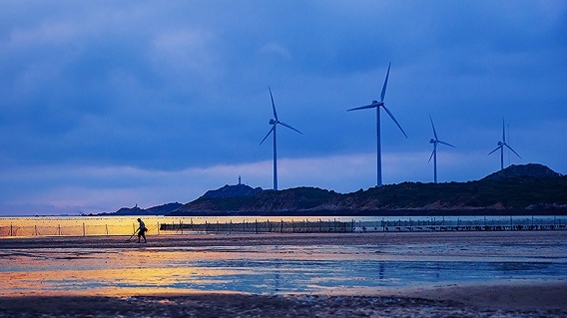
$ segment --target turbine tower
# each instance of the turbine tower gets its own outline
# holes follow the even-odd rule
[[[513,149],[506,143],[505,132],[505,127],[504,120],[503,118],[502,133],[502,140],[497,143],[498,146],[492,151],[487,155],[489,155],[500,149],[501,161],[501,170],[503,170],[503,165],[504,147],[506,147],[510,150],[517,156],[521,159],[521,158],[517,152]]]
[[[277,125],[281,125],[292,130],[302,134],[300,131],[285,123],[280,121],[278,118],[273,97],[272,92],[270,87],[268,87],[270,94],[274,118],[269,120],[269,124],[273,126],[271,128],[259,144],[261,145],[265,141],[270,134],[273,134],[273,189],[278,191],[277,167],[277,158],[276,129]]]
[[[438,143],[439,144],[441,144],[455,148],[456,147],[446,142],[439,140],[432,120],[431,116],[429,116],[433,131],[434,135],[434,139],[431,139],[430,142],[433,146],[433,150],[430,157],[428,162],[430,162],[433,157],[434,161],[434,183],[437,183],[437,157],[436,152]]]
[[[348,111],[361,110],[365,109],[369,109],[376,108],[377,136],[377,187],[381,187],[382,185],[381,157],[380,128],[380,108],[383,108],[390,117],[398,127],[407,139],[407,135],[394,117],[392,113],[385,107],[384,100],[385,93],[388,80],[391,63],[389,63],[387,72],[382,89],[380,97],[380,102],[373,100],[370,105],[358,107],[347,110]]]

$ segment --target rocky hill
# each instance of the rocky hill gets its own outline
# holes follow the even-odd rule
[[[226,185],[216,190],[210,190],[205,193],[201,198],[206,199],[211,199],[233,197],[242,197],[251,196],[256,194],[262,192],[261,187],[253,188],[247,185],[242,184],[238,184],[233,186]]]
[[[484,178],[483,180],[502,180],[512,178],[524,177],[545,178],[553,178],[560,177],[562,175],[545,166],[540,164],[527,164],[525,165],[512,165],[505,169],[491,174]]]
[[[241,193],[233,186],[226,186],[213,192],[215,196],[205,195],[174,210],[169,215],[348,215],[470,215],[479,214],[483,215],[554,214],[567,214],[567,178],[542,165],[536,164],[514,165],[476,181],[460,183],[455,182],[435,184],[431,183],[408,182],[344,194],[316,188],[301,187],[279,191],[263,190],[238,196],[230,193]]]
[[[218,198],[211,198],[203,196],[173,211],[170,215],[194,215],[198,214],[202,215],[251,214],[266,214],[266,210],[283,214],[293,214],[299,211],[307,211],[323,205],[330,200],[339,196],[337,192],[315,188],[302,187],[278,191],[268,190],[263,190],[253,195],[245,196],[234,196]]]

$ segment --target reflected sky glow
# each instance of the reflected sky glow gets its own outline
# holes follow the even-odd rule
[[[539,244],[493,245],[430,244],[399,246],[341,246],[337,245],[319,246],[275,246],[271,245],[239,247],[171,248],[149,248],[143,247],[131,249],[104,248],[88,250],[71,248],[67,249],[3,250],[0,254],[0,269],[3,278],[0,282],[0,295],[61,294],[116,295],[211,292],[238,292],[260,294],[312,293],[330,293],[338,291],[375,290],[404,287],[451,284],[457,282],[475,282],[519,280],[550,280],[565,279],[564,274],[567,270],[567,243],[553,244],[544,242]]]

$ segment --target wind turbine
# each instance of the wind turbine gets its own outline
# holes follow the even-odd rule
[[[489,155],[500,149],[501,161],[501,170],[503,170],[503,165],[504,147],[506,147],[510,150],[517,156],[521,159],[521,158],[518,153],[514,150],[506,143],[505,132],[505,127],[504,120],[503,118],[502,133],[502,140],[497,142],[498,147],[496,148],[487,155]]]
[[[266,140],[269,135],[273,133],[273,189],[278,191],[277,167],[277,160],[276,129],[277,125],[281,125],[287,128],[302,134],[300,131],[285,123],[280,121],[278,118],[274,101],[273,95],[270,87],[268,87],[270,94],[273,112],[274,118],[269,120],[269,124],[273,126],[272,127],[265,136],[260,143],[260,145]]]
[[[380,127],[380,108],[383,108],[390,117],[398,127],[407,139],[407,135],[394,117],[392,113],[385,107],[384,100],[385,93],[388,80],[391,63],[389,63],[387,72],[380,96],[380,102],[373,100],[370,105],[353,108],[346,111],[362,110],[365,109],[369,109],[376,108],[377,136],[377,185],[378,187],[382,186],[381,158]]]
[[[432,120],[431,116],[429,116],[433,131],[434,135],[434,139],[431,139],[430,142],[433,146],[433,150],[430,157],[428,162],[430,162],[432,157],[433,157],[434,161],[434,183],[437,183],[437,157],[436,153],[437,145],[440,144],[446,145],[454,148],[456,147],[446,142],[439,140]]]

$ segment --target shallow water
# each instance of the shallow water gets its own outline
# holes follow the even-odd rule
[[[352,245],[302,245],[217,246],[197,247],[148,247],[142,244],[137,248],[77,248],[5,249],[0,252],[0,295],[60,292],[73,292],[93,294],[104,294],[134,291],[144,293],[165,292],[218,291],[244,292],[257,294],[328,293],[338,290],[344,291],[371,290],[418,286],[423,287],[466,283],[529,280],[567,280],[567,242],[547,241],[522,243],[504,242],[487,244],[467,244],[460,242],[442,244],[436,243],[386,245],[382,244]]]

